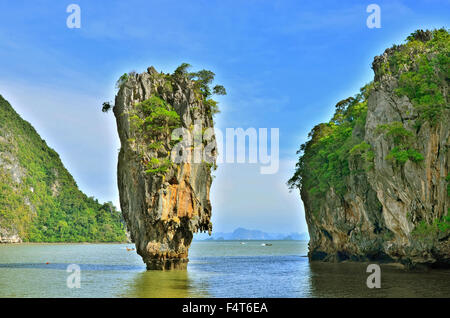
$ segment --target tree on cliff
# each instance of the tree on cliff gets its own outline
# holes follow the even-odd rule
[[[215,73],[209,70],[202,69],[202,70],[195,72],[191,72],[187,71],[192,67],[189,63],[183,63],[179,66],[178,66],[172,74],[166,74],[160,73],[160,76],[165,76],[168,80],[178,81],[186,78],[194,82],[194,89],[202,96],[203,100],[209,111],[213,115],[220,112],[218,106],[218,102],[210,98],[213,95],[226,95],[227,93],[225,87],[221,85],[216,85],[212,87],[211,86],[215,78]],[[116,82],[116,88],[119,89],[132,77],[137,75],[135,71],[123,74]],[[102,112],[106,113],[114,106],[109,102],[104,102],[102,105]],[[171,88],[170,82],[167,83]]]

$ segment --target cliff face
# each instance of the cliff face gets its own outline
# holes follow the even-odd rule
[[[21,238],[17,233],[15,229],[12,230],[12,231],[5,228],[0,228],[0,243],[22,243],[22,239]]]
[[[318,125],[310,134],[311,140],[301,147],[304,153],[299,162],[297,174],[290,181],[291,185],[300,187],[310,234],[309,255],[312,260],[375,260],[398,261],[407,265],[424,264],[435,266],[450,266],[449,167],[449,101],[448,97],[450,40],[447,30],[438,30],[433,32],[418,31],[411,36],[406,44],[386,50],[384,54],[375,58],[372,66],[375,73],[374,82],[363,88],[359,95],[338,103],[335,116],[330,123]],[[339,149],[330,147],[330,141],[334,142]]]
[[[125,229],[119,212],[109,203],[101,204],[96,200],[88,197],[79,190],[73,178],[65,168],[57,153],[46,144],[32,126],[18,115],[7,101],[0,94],[0,243],[41,242],[61,242],[126,241]]]
[[[139,255],[143,257],[148,269],[163,269],[184,268],[188,261],[188,250],[195,232],[211,231],[211,204],[209,198],[209,193],[212,180],[211,173],[212,164],[202,160],[193,162],[189,161],[174,163],[171,156],[171,152],[177,141],[171,140],[171,133],[175,128],[182,127],[191,131],[193,126],[200,124],[203,130],[213,127],[212,113],[195,83],[185,73],[170,75],[156,72],[151,66],[146,73],[138,74],[131,74],[124,80],[116,97],[114,111],[121,143],[118,166],[118,180],[121,208]],[[209,162],[216,162],[214,153]],[[183,151],[189,151],[190,147],[185,147]]]

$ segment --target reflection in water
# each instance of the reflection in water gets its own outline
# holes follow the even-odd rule
[[[187,270],[174,270],[172,271],[148,271],[137,273],[131,281],[126,291],[126,294],[119,296],[126,297],[159,298],[175,298],[198,297],[203,297],[208,295],[202,294],[193,286],[194,282],[190,278]]]
[[[366,284],[366,280],[370,273],[365,273],[369,263],[332,263],[310,262],[310,275],[311,297],[448,297],[450,294],[450,270],[432,270],[408,271],[393,265],[381,265],[381,289],[369,289]]]
[[[69,263],[51,263],[47,262],[45,263],[10,263],[0,264],[0,269],[4,268],[9,269],[37,269],[60,270],[67,270]],[[129,265],[121,265],[99,264],[77,264],[81,270],[92,271],[134,271],[141,270],[143,266]]]
[[[381,265],[381,289],[369,289],[365,284],[370,273],[366,273],[367,263],[341,263],[337,264],[316,262],[310,263],[306,257],[299,257],[307,253],[307,242],[285,241],[271,242],[272,246],[261,246],[262,242],[248,242],[244,245],[237,242],[208,242],[193,242],[191,257],[187,270],[169,271],[145,271],[145,265],[139,255],[126,251],[126,244],[44,244],[0,245],[0,297],[450,297],[450,270],[415,271],[409,272],[397,267],[385,265]],[[78,264],[81,269],[81,288],[67,288],[67,277],[71,274],[66,271],[68,264]]]

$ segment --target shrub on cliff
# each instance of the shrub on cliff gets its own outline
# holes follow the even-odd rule
[[[368,84],[361,89],[360,93],[355,96],[342,101],[336,104],[336,111],[331,121],[327,123],[320,124],[314,127],[308,136],[310,140],[301,146],[297,154],[303,153],[296,165],[296,170],[293,177],[288,182],[290,189],[304,187],[311,195],[314,199],[320,200],[331,187],[337,194],[341,194],[345,193],[345,177],[350,174],[349,163],[350,154],[361,154],[370,151],[370,146],[361,144],[363,141],[361,137],[357,137],[352,133],[355,128],[362,130],[365,123],[367,111],[367,99],[369,92],[372,88],[372,84]],[[369,154],[366,158],[371,158]]]
[[[193,86],[193,91],[199,105],[203,104],[207,114],[211,117],[219,112],[218,102],[211,98],[214,95],[226,95],[226,89],[221,85],[212,86],[214,81],[215,75],[212,71],[206,70],[201,70],[197,72],[189,72],[191,65],[187,63],[183,63],[171,74],[158,73],[153,67],[149,67],[147,71],[153,79],[155,79],[158,86],[150,98],[134,105],[129,117],[130,126],[134,132],[148,142],[148,146],[136,142],[136,138],[130,137],[128,140],[137,153],[142,159],[147,169],[146,172],[153,174],[164,174],[172,165],[170,158],[170,151],[175,141],[167,142],[170,136],[171,131],[181,125],[180,117],[173,107],[166,101],[174,97],[174,89],[179,89],[187,84]],[[116,88],[122,89],[129,80],[138,76],[135,72],[129,72],[122,75],[116,83]],[[106,113],[113,107],[108,101],[102,104],[102,111]],[[145,156],[147,150],[151,150],[154,157]],[[192,110],[199,109],[196,105]]]
[[[400,164],[403,164],[410,160],[414,162],[419,162],[425,159],[422,154],[412,147],[414,133],[406,129],[401,122],[393,122],[388,124],[380,125],[376,128],[379,133],[385,133],[388,137],[392,138],[392,142],[394,146],[386,157],[386,159],[395,161]]]
[[[129,77],[129,74],[128,73],[125,73],[117,80],[116,84],[116,88],[119,89],[125,84]]]
[[[160,132],[165,131],[170,131],[175,128],[180,126],[180,118],[172,106],[156,95],[153,95],[148,99],[138,104],[134,107],[143,114],[142,128],[146,133],[151,134]]]
[[[207,108],[208,112],[213,115],[219,113],[218,102],[212,99],[211,96],[216,95],[226,95],[227,93],[225,87],[221,85],[212,86],[215,77],[215,73],[209,70],[204,69],[196,72],[189,72],[191,65],[187,63],[183,63],[179,66],[178,66],[172,74],[157,73],[152,67],[156,75],[166,79],[164,83],[164,88],[168,91],[172,92],[173,90],[172,81],[177,81],[185,79],[193,81],[196,92]],[[137,75],[135,71],[123,74],[116,82],[116,88],[121,89],[126,82],[133,76]],[[109,102],[104,102],[102,105],[102,111],[106,113],[113,107]]]
[[[396,47],[395,51],[388,59],[383,68],[394,74],[400,74],[399,79],[399,86],[396,90],[396,94],[407,96],[417,109],[419,114],[417,121],[418,128],[425,121],[436,124],[445,108],[449,109],[448,93],[442,91],[442,83],[449,80],[450,74],[450,35],[446,29],[438,29],[440,30],[428,31],[418,30],[410,35],[407,39],[407,43]]]
[[[221,85],[216,85],[213,87],[211,87],[215,77],[215,73],[209,70],[204,69],[197,72],[187,72],[191,65],[187,63],[182,63],[174,72],[171,76],[175,78],[186,77],[194,82],[195,89],[201,97],[208,110],[212,115],[219,113],[218,102],[210,98],[213,95],[226,95],[227,93],[225,87]]]
[[[173,129],[179,127],[181,123],[180,117],[171,105],[156,95],[152,95],[149,99],[136,104],[130,117],[130,124],[134,131],[136,133],[150,143],[147,148],[158,153],[165,153],[166,158],[162,159],[154,157],[148,159],[144,158],[145,149],[140,149],[141,145],[136,145],[138,153],[141,153],[142,158],[147,168],[146,172],[152,174],[165,173],[172,165],[170,158],[170,152],[165,142]]]
[[[432,224],[428,223],[424,220],[421,221],[417,224],[412,232],[412,236],[416,239],[423,241],[436,241],[446,237],[450,234],[450,215],[447,214],[442,217],[443,218],[435,219],[430,223]]]
[[[356,155],[361,156],[366,162],[366,167],[370,169],[374,156],[370,145],[366,144],[359,134],[354,134],[355,128],[359,131],[364,131],[367,111],[367,99],[370,92],[377,83],[366,85],[357,96],[348,98],[338,103],[333,118],[327,123],[323,123],[315,126],[308,135],[310,139],[300,147],[296,154],[301,154],[294,175],[288,182],[290,188],[303,188],[319,201],[331,187],[338,194],[343,194],[345,190],[344,178],[350,174],[349,157]],[[416,121],[417,128],[426,121],[432,125],[436,124],[444,109],[449,109],[448,93],[443,91],[444,84],[450,77],[450,36],[447,30],[441,29],[432,31],[417,31],[409,36],[406,44],[387,49],[390,53],[386,62],[381,64],[376,72],[378,76],[395,75],[399,78],[396,94],[407,96],[418,111],[418,117]],[[391,139],[393,146],[385,159],[395,162],[401,165],[405,164],[408,160],[418,163],[424,159],[423,155],[412,146],[414,133],[406,128],[399,121],[380,126],[376,130]]]

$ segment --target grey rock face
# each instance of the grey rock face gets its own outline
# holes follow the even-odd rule
[[[17,233],[13,232],[13,231],[1,228],[0,229],[0,242],[1,244],[6,243],[6,244],[11,243],[22,243],[22,240]]]
[[[211,204],[209,198],[209,193],[212,180],[211,173],[211,166],[204,162],[172,164],[166,171],[159,173],[148,173],[148,162],[155,158],[162,160],[171,152],[170,134],[143,137],[131,123],[130,118],[135,115],[144,120],[144,114],[135,111],[135,105],[152,97],[157,96],[172,106],[181,119],[181,126],[188,129],[195,123],[201,123],[203,128],[213,128],[212,116],[208,111],[202,100],[194,89],[193,82],[185,77],[174,78],[157,72],[151,66],[146,73],[132,74],[120,89],[116,97],[114,110],[121,144],[118,166],[118,181],[121,209],[133,242],[135,242],[138,254],[142,256],[149,269],[163,269],[184,268],[188,261],[188,250],[195,232],[211,232]],[[157,140],[165,146],[157,150],[151,147]]]
[[[443,110],[441,118],[435,126],[425,121],[419,129],[414,124],[419,114],[408,98],[395,93],[395,89],[399,86],[399,77],[390,73],[384,74],[380,71],[381,66],[395,50],[389,48],[384,54],[375,58],[373,65],[375,73],[375,86],[368,99],[368,112],[364,131],[354,133],[362,133],[365,142],[370,145],[374,153],[373,169],[364,169],[362,159],[350,159],[351,174],[345,181],[347,190],[343,197],[336,195],[333,189],[329,190],[320,206],[319,217],[312,213],[310,194],[305,189],[301,189],[301,196],[305,206],[307,223],[310,231],[309,255],[312,260],[338,261],[347,260],[374,260],[397,261],[409,265],[424,264],[434,266],[450,266],[450,244],[448,232],[439,233],[430,238],[420,239],[412,233],[421,221],[430,224],[448,214],[450,206],[446,179],[448,175],[450,158],[449,145],[450,117],[448,108]],[[377,132],[378,125],[389,124],[400,121],[405,128],[413,133],[413,147],[424,156],[424,160],[420,162],[407,161],[404,165],[397,165],[385,159],[394,145],[387,135]],[[448,79],[443,84],[442,91],[448,92]]]

